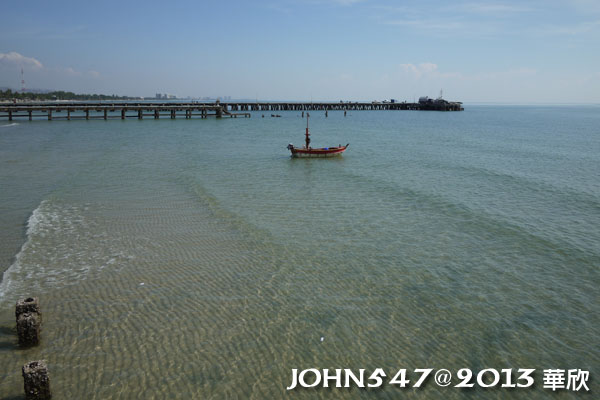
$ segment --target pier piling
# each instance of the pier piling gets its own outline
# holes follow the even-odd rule
[[[18,339],[20,345],[24,347],[37,345],[39,343],[42,318],[41,315],[38,298],[32,297],[31,297],[17,301],[15,311]]]
[[[50,382],[47,365],[43,359],[38,361],[32,361],[26,364],[22,368],[22,373],[24,381],[25,400],[47,400],[51,399]]]
[[[41,319],[38,313],[32,312],[27,312],[20,314],[17,320],[17,332],[18,336],[19,344],[24,347],[34,346],[38,344],[40,339],[40,333]]]
[[[15,315],[17,319],[21,314],[29,312],[30,313],[36,313],[41,315],[39,304],[39,299],[36,297],[29,297],[27,298],[18,300],[16,304]]]

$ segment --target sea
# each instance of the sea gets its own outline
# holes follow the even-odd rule
[[[310,111],[311,144],[316,147],[350,144],[342,157],[327,159],[291,159],[286,145],[303,145],[306,121],[299,111],[281,111],[278,119],[264,112],[253,112],[251,118],[35,121],[0,121],[0,399],[23,399],[22,365],[31,360],[47,360],[52,391],[56,399],[350,399],[593,398],[600,386],[600,106],[510,106],[466,104],[464,112],[376,111]],[[16,300],[31,296],[39,297],[43,320],[40,345],[25,349],[18,347],[14,316]],[[335,387],[335,381],[290,389],[294,368],[311,384],[323,370],[347,369],[367,377],[379,369],[385,374],[381,387]],[[564,385],[550,388],[551,370],[563,370]],[[527,385],[522,369],[532,369],[533,386],[501,388],[501,384]],[[445,369],[453,376],[449,386],[435,379],[436,372]],[[400,370],[406,369],[406,385],[389,383]],[[424,370],[431,369],[420,387],[414,387]],[[576,370],[578,392],[567,371]],[[473,388],[454,387],[464,380]]]

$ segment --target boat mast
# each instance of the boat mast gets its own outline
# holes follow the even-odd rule
[[[306,136],[306,149],[309,149],[310,139],[308,123],[309,114],[307,112],[307,119]]]

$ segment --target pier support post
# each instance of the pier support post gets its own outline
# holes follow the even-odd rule
[[[50,382],[47,365],[43,359],[38,361],[33,361],[26,364],[22,367],[22,373],[24,382],[25,400],[47,400],[51,399]]]
[[[143,119],[143,113],[142,109],[138,109],[138,119],[141,119],[139,120]]]
[[[29,346],[38,345],[40,338],[40,330],[42,318],[41,315],[38,298],[34,297],[30,297],[16,301],[15,314],[17,327],[18,341],[21,346]]]
[[[125,118],[126,110],[124,107],[121,111],[121,119],[124,120]]]
[[[216,110],[216,118],[222,118],[223,111],[221,107],[218,107]]]
[[[29,121],[32,121],[32,112],[30,109],[28,112]]]
[[[22,299],[17,301],[15,309],[15,317],[18,319],[19,316],[24,313],[36,313],[41,315],[39,304],[39,299],[36,297],[27,297],[29,298]]]
[[[8,112],[8,120],[11,121],[13,120],[12,113],[12,112],[10,109]]]
[[[19,344],[24,347],[38,345],[40,338],[40,333],[41,319],[39,314],[35,312],[26,312],[19,315],[17,319],[17,331]]]
[[[89,110],[87,107],[85,110],[86,118],[86,120],[89,120]]]
[[[48,112],[48,120],[51,121],[52,119],[52,110],[49,109]]]
[[[107,111],[109,111],[105,108],[103,111],[104,120],[107,120]]]
[[[70,117],[71,110],[69,109],[67,109],[67,120],[71,120],[71,115]]]

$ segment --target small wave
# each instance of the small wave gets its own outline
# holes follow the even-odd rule
[[[0,128],[6,127],[10,127],[20,125],[19,123],[10,123],[12,124],[0,125]]]
[[[5,294],[10,286],[12,281],[11,277],[19,272],[21,268],[21,264],[20,260],[24,252],[27,248],[30,241],[31,233],[40,222],[40,211],[43,206],[45,201],[42,201],[38,207],[34,210],[28,220],[27,225],[27,234],[28,240],[23,244],[12,265],[3,273],[3,277],[0,283],[0,300],[3,299]]]
[[[9,299],[14,300],[18,297],[31,295],[50,287],[63,287],[83,280],[91,273],[99,271],[107,267],[121,264],[130,257],[118,249],[118,240],[101,231],[93,221],[85,217],[83,207],[58,204],[45,199],[32,213],[27,222],[27,239],[16,256],[13,264],[4,272],[0,287],[0,304]]]

